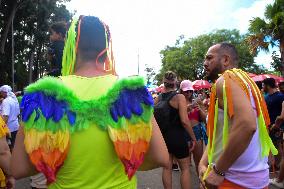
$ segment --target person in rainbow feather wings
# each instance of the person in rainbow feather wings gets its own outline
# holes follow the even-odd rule
[[[268,188],[269,181],[268,156],[270,152],[277,155],[277,151],[272,142],[268,134],[267,127],[270,122],[268,113],[264,98],[256,85],[246,72],[236,68],[238,64],[238,53],[235,47],[228,43],[220,43],[210,47],[205,57],[204,68],[209,79],[216,82],[213,86],[211,91],[208,123],[207,128],[209,139],[207,147],[199,164],[199,171],[200,179],[207,188],[232,189],[245,189],[243,188],[257,189]]]
[[[27,87],[21,105],[23,126],[18,133],[14,152],[12,156],[12,172],[15,178],[27,177],[41,171],[46,176],[49,189],[68,188],[81,189],[118,188],[136,188],[137,182],[134,175],[137,170],[146,170],[161,166],[166,166],[168,161],[168,154],[165,143],[158,127],[152,115],[153,109],[153,100],[145,86],[144,79],[140,77],[133,77],[117,80],[112,50],[111,38],[108,26],[95,16],[80,16],[79,19],[74,19],[70,26],[66,39],[63,56],[62,69],[62,78],[46,77]]]

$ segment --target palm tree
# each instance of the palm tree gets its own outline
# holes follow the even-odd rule
[[[250,47],[251,53],[256,54],[259,50],[263,50],[267,52],[270,50],[268,48],[270,44],[272,47],[279,46],[281,61],[281,68],[282,76],[284,76],[284,0],[275,0],[273,4],[267,4],[264,15],[266,19],[262,19],[257,17],[250,21],[249,31],[250,33],[246,40]]]

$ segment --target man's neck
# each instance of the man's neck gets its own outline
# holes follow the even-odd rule
[[[231,70],[232,69],[237,68],[237,67],[233,65],[228,65],[230,66],[226,67],[222,74],[226,72],[227,70]]]
[[[101,64],[97,64],[96,66],[95,62],[88,62],[79,64],[81,66],[77,66],[75,71],[74,74],[75,75],[86,77],[95,77],[107,75],[109,74],[103,71],[103,65]]]

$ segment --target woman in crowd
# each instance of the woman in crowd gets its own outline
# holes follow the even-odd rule
[[[205,123],[206,121],[206,114],[203,108],[202,102],[200,98],[198,98],[194,100],[193,98],[193,94],[194,90],[193,87],[192,82],[188,80],[185,80],[181,82],[180,87],[180,92],[186,97],[186,101],[188,109],[188,117],[191,123],[197,141],[194,150],[192,151],[193,155],[193,157],[196,167],[197,172],[198,174],[197,165],[198,165],[203,153],[203,139],[206,143],[207,139],[205,128],[203,124],[202,126],[202,122]]]

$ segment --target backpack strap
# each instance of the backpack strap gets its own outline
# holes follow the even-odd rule
[[[166,101],[169,102],[172,98],[178,94],[176,91],[172,91],[170,95],[166,98]]]
[[[176,91],[171,91],[173,92],[170,92],[169,96],[168,96],[165,98],[163,98],[163,94],[160,94],[158,97],[158,102],[163,101],[169,102],[174,96],[178,94]]]

